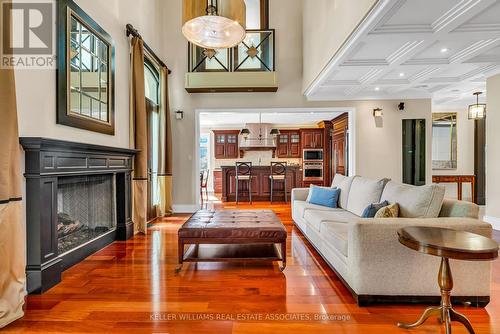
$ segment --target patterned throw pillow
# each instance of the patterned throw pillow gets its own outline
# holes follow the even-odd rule
[[[380,203],[375,203],[371,204],[364,210],[362,215],[361,218],[374,218],[377,212],[382,208],[389,205],[389,201],[385,201]]]
[[[399,205],[396,203],[393,204],[388,206],[386,206],[382,208],[376,213],[375,218],[397,218],[399,215]]]

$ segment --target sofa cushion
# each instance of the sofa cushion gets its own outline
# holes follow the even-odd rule
[[[340,189],[340,194],[338,203],[338,207],[342,208],[343,209],[347,209],[347,205],[349,193],[351,186],[354,177],[347,177],[337,173],[334,177],[332,184],[332,187],[337,187],[335,188]]]
[[[339,196],[340,189],[327,187],[320,187],[312,185],[310,191],[310,198],[307,199],[310,204],[314,204],[332,208],[337,208],[337,204]]]
[[[361,214],[361,218],[374,218],[376,214],[380,209],[389,205],[389,203],[388,201],[384,201],[380,203],[373,203],[371,204],[364,210],[362,216]]]
[[[415,186],[397,183],[391,181],[386,186],[382,194],[381,201],[388,200],[391,204],[398,203],[400,209],[399,216],[405,218],[438,218],[442,205],[445,192],[445,188],[436,184],[421,186]]]
[[[349,228],[348,224],[343,223],[327,222],[323,222],[321,228],[321,234],[326,242],[331,246],[338,250],[342,254],[347,257],[348,255],[348,228]]]
[[[345,224],[358,221],[361,218],[346,210],[340,209],[332,209],[331,211],[307,210],[304,215],[304,219],[309,223],[314,226],[318,226],[317,229],[319,230],[318,224],[324,222],[330,222],[343,223]]]
[[[322,206],[309,203],[305,202],[307,201],[301,201],[297,200],[293,202],[294,208],[299,217],[303,218],[305,213],[307,210],[326,211],[338,210],[339,209],[330,208]]]
[[[380,200],[382,192],[386,183],[386,179],[380,179],[376,180],[363,177],[355,176],[350,187],[348,199],[347,204],[347,210],[356,215],[360,217],[367,206],[373,203],[378,203]]]

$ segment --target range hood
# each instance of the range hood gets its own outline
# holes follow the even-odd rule
[[[276,138],[270,134],[272,129],[274,128],[272,124],[268,123],[249,123],[245,125],[245,129],[247,129],[251,132],[246,136],[246,140],[241,134],[239,142],[240,149],[249,150],[253,149],[260,150],[267,149],[271,150],[276,148]]]

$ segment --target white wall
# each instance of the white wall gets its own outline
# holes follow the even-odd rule
[[[303,90],[306,90],[313,81],[320,73],[355,28],[378,0],[309,0],[303,0],[303,37],[304,41],[303,54],[304,59],[303,70]]]
[[[353,102],[352,106],[356,108],[356,173],[359,175],[376,178],[377,177],[386,177],[398,182],[402,182],[402,119],[426,119],[426,182],[431,183],[432,133],[432,125],[431,100],[425,98],[421,100],[405,100],[405,111],[399,111],[397,107],[400,101],[371,101]],[[383,109],[383,122],[377,125],[373,116],[373,109],[377,107]]]
[[[500,74],[487,79],[487,90],[488,94],[487,99],[486,138],[487,143],[486,164],[486,220],[494,225],[495,229],[500,230],[500,168],[500,132],[497,125],[500,124]]]
[[[19,130],[19,136],[31,136],[52,138],[94,144],[119,147],[129,147],[129,43],[125,33],[125,25],[130,22],[138,29],[151,47],[157,49],[161,42],[160,33],[158,35],[160,18],[158,9],[159,0],[76,0],[76,3],[107,31],[115,41],[116,72],[115,81],[116,107],[115,111],[116,123],[115,136],[106,135],[56,124],[56,70],[16,70],[16,87]],[[24,173],[24,152],[21,156],[22,173]],[[23,199],[25,199],[25,181],[23,176]]]
[[[19,131],[20,136],[37,136],[111,146],[122,147],[129,147],[129,42],[125,34],[125,25],[130,22],[137,28],[151,47],[157,49],[161,42],[159,31],[160,27],[160,18],[158,8],[160,0],[108,0],[104,1],[94,0],[76,0],[76,3],[109,33],[115,41],[116,64],[115,85],[116,102],[115,106],[116,136],[111,136],[56,124],[56,70],[16,70],[16,90],[18,105]]]
[[[197,176],[194,156],[196,151],[194,109],[242,108],[286,108],[331,107],[354,108],[356,112],[357,135],[355,139],[357,151],[357,174],[375,177],[389,177],[395,180],[401,180],[401,118],[428,118],[428,144],[430,148],[430,100],[406,100],[407,111],[403,113],[397,112],[397,104],[401,101],[372,101],[308,102],[302,94],[302,0],[274,0],[270,2],[270,26],[276,29],[276,65],[279,78],[279,89],[277,93],[188,94],[184,88],[184,80],[187,67],[187,44],[181,32],[182,1],[124,0],[77,0],[78,4],[86,11],[106,30],[111,34],[116,44],[116,136],[109,136],[55,124],[56,114],[55,71],[16,71],[20,136],[40,136],[113,146],[128,147],[129,141],[128,101],[129,57],[128,41],[125,35],[125,24],[130,22],[139,29],[147,42],[173,71],[169,82],[171,110],[183,109],[185,117],[181,122],[172,117],[173,143],[174,203],[176,207],[193,208],[198,193],[195,189]],[[371,112],[376,106],[384,109],[384,128],[376,128]]]
[[[466,108],[458,110],[450,111],[443,111],[433,110],[433,112],[453,112],[457,113],[457,168],[454,170],[432,170],[433,175],[474,175],[474,121],[468,119],[467,110]],[[446,187],[446,192],[445,197],[457,199],[457,184],[441,184]],[[468,184],[464,184],[463,189],[463,200],[471,200],[472,198],[471,186]]]
[[[401,181],[401,119],[405,117],[426,118],[428,126],[429,164],[427,176],[430,176],[430,135],[431,105],[430,100],[419,100],[407,101],[407,112],[402,114],[397,111],[397,104],[401,101],[382,101],[308,102],[302,94],[302,0],[270,0],[270,27],[276,29],[276,65],[278,74],[279,88],[278,93],[234,93],[212,94],[188,94],[184,88],[185,74],[187,67],[186,41],[181,33],[182,0],[162,2],[163,32],[163,55],[167,64],[174,71],[169,80],[171,106],[173,110],[182,109],[184,113],[184,120],[173,120],[173,151],[174,159],[173,168],[174,208],[195,209],[194,204],[198,193],[195,189],[197,177],[195,167],[196,138],[195,109],[246,108],[278,108],[337,107],[356,108],[357,112],[356,122],[359,127],[357,142],[358,154],[357,172],[361,175],[387,177]],[[383,129],[375,128],[371,111],[377,107],[384,107],[386,123]]]

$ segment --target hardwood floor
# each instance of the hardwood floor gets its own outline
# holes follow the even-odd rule
[[[281,333],[444,333],[435,318],[416,330],[406,331],[394,326],[399,321],[413,321],[420,315],[425,306],[379,306],[359,308],[344,286],[293,225],[289,206],[281,204],[255,203],[255,205],[214,204],[216,208],[273,209],[286,225],[289,232],[288,265],[284,273],[279,272],[278,264],[205,263],[201,264],[186,264],[179,274],[175,273],[177,254],[177,230],[188,216],[184,215],[162,219],[150,228],[147,236],[139,235],[126,242],[116,242],[66,271],[63,276],[63,282],[43,295],[27,296],[25,317],[6,328],[3,332],[46,333]],[[500,332],[500,260],[493,262],[492,289],[492,301],[486,308],[456,307],[468,316],[478,334]],[[313,318],[328,314],[341,319],[317,320]],[[467,333],[463,327],[453,324],[453,333]]]

